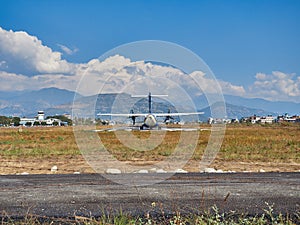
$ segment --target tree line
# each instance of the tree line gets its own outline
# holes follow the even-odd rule
[[[20,124],[20,118],[18,117],[12,117],[0,116],[0,126],[11,126],[11,125],[15,126],[19,126]]]

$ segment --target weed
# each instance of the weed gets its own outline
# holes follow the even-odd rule
[[[215,205],[208,210],[198,214],[182,215],[178,210],[175,214],[168,217],[151,217],[149,212],[143,217],[139,216],[133,217],[128,214],[124,214],[121,210],[117,215],[104,214],[97,218],[92,217],[76,216],[73,218],[50,218],[27,215],[23,218],[15,219],[11,218],[7,215],[3,214],[0,220],[1,225],[17,224],[27,225],[44,224],[48,225],[53,224],[64,224],[103,225],[154,225],[158,224],[179,225],[237,225],[241,224],[246,225],[266,225],[270,224],[283,225],[291,225],[299,223],[299,213],[294,215],[294,217],[287,215],[280,214],[276,215],[273,210],[273,206],[266,203],[267,207],[264,211],[264,214],[251,216],[246,214],[238,214],[234,212],[227,213],[221,212]],[[152,209],[155,210],[155,205],[152,204]]]

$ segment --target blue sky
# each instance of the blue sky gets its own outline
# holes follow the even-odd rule
[[[173,42],[191,50],[200,56],[210,67],[217,78],[237,86],[243,86],[247,92],[257,90],[253,86],[256,81],[267,80],[274,82],[274,77],[283,77],[272,74],[275,70],[285,74],[287,79],[294,81],[295,95],[300,85],[298,81],[300,74],[300,1],[285,0],[221,1],[210,0],[204,1],[132,1],[64,0],[1,0],[0,5],[0,27],[7,31],[24,31],[42,41],[42,44],[56,51],[62,52],[62,58],[71,63],[86,63],[90,60],[98,57],[107,51],[119,45],[134,41],[145,40],[160,40]],[[72,54],[68,54],[60,48],[66,46]],[[272,88],[276,88],[273,84]]]

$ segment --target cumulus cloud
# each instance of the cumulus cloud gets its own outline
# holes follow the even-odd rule
[[[94,59],[84,64],[77,64],[72,76],[64,74],[42,74],[31,76],[26,76],[22,74],[11,73],[4,71],[0,72],[2,90],[15,90],[38,89],[49,87],[55,87],[70,90],[75,90],[84,95],[91,95],[99,93],[118,93],[123,92],[141,94],[150,91],[154,89],[159,92],[164,93],[180,88],[185,90],[189,95],[199,95],[203,93],[216,93],[216,81],[207,77],[202,71],[196,71],[191,74],[186,74],[174,67],[158,65],[147,62],[139,61],[133,62],[129,59],[119,55],[114,55],[102,61]],[[226,93],[242,93],[244,90],[227,82],[219,82]],[[199,81],[196,84],[195,80]]]
[[[295,74],[291,74],[285,73],[278,71],[273,71],[271,74],[257,73],[255,77],[256,81],[249,88],[249,95],[252,97],[257,97],[264,98],[269,100],[284,101],[294,101],[299,102],[300,96],[300,77]]]
[[[234,85],[229,82],[223,81],[219,81],[219,83],[222,88],[222,90],[224,94],[240,96],[244,96],[246,93],[246,92],[243,86],[238,85]]]
[[[216,93],[220,91],[215,86],[220,85],[224,93],[229,94],[235,94],[242,95],[246,92],[243,87],[234,85],[224,81],[219,81],[219,82],[201,71],[196,71],[190,74],[186,74],[180,70],[171,66],[154,64],[149,62],[139,61],[132,61],[129,59],[119,55],[115,55],[101,62],[97,59],[92,60],[83,66],[81,72],[84,75],[79,86],[78,91],[86,95],[94,94],[100,92],[125,92],[132,93],[139,92],[139,94],[151,91],[151,89],[161,90],[161,92],[167,92],[176,88],[181,88],[193,96],[205,93]]]
[[[31,77],[20,74],[9,73],[4,71],[0,71],[1,88],[0,90],[3,91],[11,91],[34,90],[38,90],[43,88],[54,87],[70,90],[75,90],[78,82],[78,77],[67,76],[62,74],[53,76],[52,74],[48,74],[32,76]]]
[[[279,71],[275,71],[270,74],[262,73],[257,73],[255,82],[249,87],[238,86],[226,81],[218,80],[218,85],[214,79],[201,71],[195,71],[190,74],[185,74],[180,70],[171,66],[154,64],[155,63],[140,61],[135,61],[120,55],[116,55],[109,57],[102,61],[98,59],[93,59],[86,63],[76,64],[70,63],[62,59],[62,53],[54,51],[50,48],[46,46],[36,37],[22,31],[17,32],[4,30],[0,26],[0,69],[1,91],[28,90],[34,90],[49,87],[55,87],[74,91],[77,90],[80,94],[87,95],[96,94],[100,92],[128,92],[140,94],[150,91],[154,87],[165,92],[178,88],[182,88],[191,95],[200,95],[203,93],[216,93],[219,85],[224,94],[236,95],[240,96],[264,98],[270,100],[279,100],[300,102],[300,77],[293,74],[284,73]],[[59,46],[65,54],[74,54],[78,49],[71,49],[64,45],[59,44]]]
[[[18,75],[13,73],[9,73],[4,71],[0,71],[1,87],[1,91],[17,91],[26,89],[30,84],[30,82],[28,82],[28,77],[23,75]]]
[[[1,69],[13,73],[17,73],[29,75],[33,75],[43,73],[71,73],[75,66],[66,61],[61,59],[61,53],[52,51],[52,49],[48,47],[43,45],[42,43],[37,37],[29,35],[29,34],[23,31],[14,32],[13,30],[7,31],[0,27],[0,62],[5,62],[5,64],[1,63]]]
[[[79,49],[77,48],[75,48],[71,49],[66,46],[61,44],[57,44],[57,46],[59,46],[63,52],[67,54],[68,55],[72,55],[76,53],[76,51],[77,53]]]

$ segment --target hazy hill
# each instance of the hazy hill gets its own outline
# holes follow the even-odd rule
[[[277,101],[270,101],[258,98],[245,98],[237,96],[228,95],[224,95],[224,99],[226,103],[227,104],[231,104],[226,107],[230,110],[228,112],[230,116],[234,114],[236,109],[236,114],[239,115],[243,115],[239,112],[245,111],[243,112],[247,113],[247,110],[243,110],[243,108],[256,109],[262,110],[260,111],[262,112],[257,114],[264,115],[265,115],[263,111],[272,113],[274,115],[283,114],[287,113],[291,115],[298,114],[299,116],[300,112],[300,103],[289,102]],[[193,98],[193,99],[197,106],[201,109],[208,107],[208,102],[205,96],[201,94],[201,96]],[[234,108],[235,109],[230,109],[230,108]],[[240,107],[240,109],[237,108]]]
[[[21,95],[16,96],[6,99],[12,102],[20,103],[27,102],[39,102],[52,106],[62,104],[73,101],[74,95],[75,93],[71,91],[55,88],[47,88],[36,91],[27,92]]]
[[[275,116],[275,114],[273,112],[267,111],[260,109],[250,108],[242,106],[233,105],[228,103],[226,103],[225,106],[227,117],[227,118],[232,119],[236,119],[234,118],[240,119],[240,118],[249,116],[254,115],[270,115],[270,114]],[[204,112],[204,115],[201,115],[200,119],[203,121],[205,121],[210,117],[212,117],[211,113],[211,109],[212,107],[214,111],[216,115],[221,115],[224,109],[223,108],[223,104],[217,103],[216,103],[211,106],[211,107],[207,107],[201,110],[202,111]]]
[[[79,108],[79,116],[84,116],[89,115],[90,117],[94,116],[98,113],[130,113],[131,109],[136,113],[148,113],[149,110],[148,105],[148,98],[132,98],[131,95],[123,93],[125,94],[101,94],[97,96],[92,96],[79,98],[74,104],[74,108]],[[166,112],[170,109],[171,112],[176,112],[176,109],[171,104],[164,100],[156,98],[152,98],[152,112]],[[72,110],[68,104],[64,106]],[[91,114],[93,111],[95,115]]]
[[[72,109],[75,92],[54,88],[47,88],[36,91],[24,92],[0,92],[0,115],[13,116],[31,116],[36,115],[37,111],[44,110],[47,115],[51,115],[67,113],[71,113]],[[226,103],[226,110],[229,118],[239,118],[255,114],[258,115],[265,115],[270,114],[274,115],[287,113],[292,114],[300,114],[300,103],[284,102],[273,102],[257,98],[253,99],[238,97],[236,96],[224,95]],[[86,107],[87,111],[91,111],[91,106],[95,113],[100,113],[111,112],[113,106],[115,107],[113,111],[116,112],[128,113],[132,109],[136,112],[148,112],[148,102],[147,98],[141,98],[139,99],[133,98],[128,94],[123,94],[119,95],[115,94],[100,94],[102,95],[85,97],[78,95],[80,107],[82,108]],[[195,104],[200,111],[205,111],[205,115],[200,118],[205,119],[211,116],[210,109],[206,98],[203,94],[202,96],[194,97]],[[173,113],[176,109],[166,101],[162,101],[156,98],[153,98],[153,112],[167,112],[169,107]],[[117,96],[119,100],[117,106],[115,100]],[[97,97],[97,102],[96,106],[92,105],[96,99]]]
[[[91,108],[90,105],[94,103],[97,98],[96,107],[91,109],[97,113],[108,113],[112,112],[117,113],[129,113],[132,108],[135,113],[141,112],[142,113],[148,112],[148,98],[138,98],[140,99],[133,98],[128,94],[103,94],[96,96],[84,97],[80,99],[81,109],[84,114],[84,110],[87,109],[86,115],[88,114]],[[276,115],[271,111],[247,107],[226,103],[225,105],[228,118],[239,118],[254,115],[270,115],[268,114]],[[176,112],[176,109],[169,103],[163,100],[157,98],[153,98],[152,109],[153,112],[166,112],[170,109],[171,112]],[[200,116],[200,120],[204,121],[211,117],[211,107],[207,106],[197,111],[203,111],[205,114]],[[221,115],[221,111],[219,102],[212,105],[217,115]],[[71,111],[71,106],[66,105],[67,106]],[[116,102],[116,97],[118,99]]]
[[[244,98],[236,96],[226,95],[224,95],[224,96],[226,103],[230,103],[231,104],[245,107],[261,109],[278,114],[283,114],[288,113],[292,115],[293,114],[300,114],[300,103],[289,102],[279,101],[270,101],[258,98]]]
[[[25,92],[17,92],[13,93],[9,92],[2,92],[0,98],[0,115],[4,115],[8,116],[12,115],[21,116],[29,116],[34,115],[40,110],[44,110],[63,104],[68,103],[68,104],[72,103],[75,93],[71,91],[55,88],[46,88],[37,91]]]

